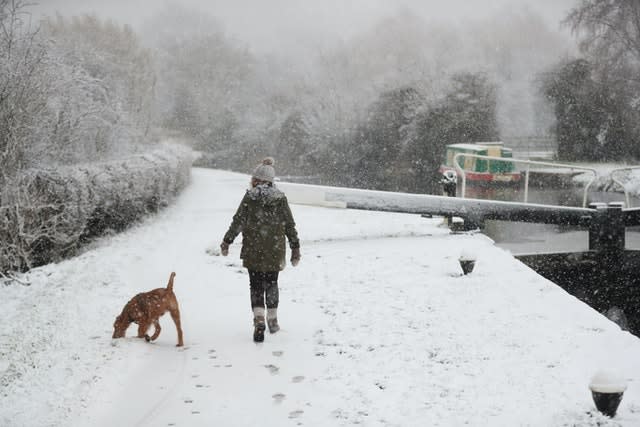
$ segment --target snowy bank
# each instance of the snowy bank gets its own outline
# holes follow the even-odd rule
[[[599,192],[599,198],[603,198],[603,193],[607,193],[610,197],[604,197],[608,201],[623,201],[628,202],[629,207],[638,207],[638,202],[632,200],[640,198],[640,166],[611,163],[586,163],[578,165],[594,169],[597,173],[594,181],[590,188],[591,191]],[[591,174],[584,174],[575,176],[574,181],[579,184],[585,185],[591,178]]]
[[[37,268],[20,278],[31,286],[2,286],[3,317],[0,329],[0,426],[111,426],[115,425],[182,426],[285,426],[290,425],[335,426],[359,424],[370,426],[640,426],[640,340],[528,268],[481,234],[449,234],[439,218],[427,219],[414,215],[292,205],[302,243],[302,261],[297,268],[288,267],[280,274],[282,330],[259,344],[252,343],[247,275],[238,259],[239,244],[232,245],[229,257],[216,256],[217,248],[248,183],[248,176],[194,168],[191,183],[172,206],[125,233],[99,240],[93,249],[73,259]],[[160,320],[164,330],[154,345],[134,338],[133,327],[125,339],[111,341],[112,323],[126,301],[136,293],[165,285],[169,272],[176,271],[175,290],[181,306],[186,348],[175,348],[175,330],[169,316]],[[613,369],[628,387],[614,420],[597,414],[588,388],[592,377],[603,369]],[[463,253],[477,257],[474,272],[463,277],[458,260]]]

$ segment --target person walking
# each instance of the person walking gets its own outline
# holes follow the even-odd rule
[[[251,180],[251,187],[245,194],[220,245],[222,255],[227,257],[231,245],[238,234],[242,233],[242,245],[240,256],[249,275],[250,295],[254,326],[253,339],[256,343],[264,341],[264,333],[267,324],[270,333],[276,333],[280,328],[277,317],[277,310],[279,303],[278,274],[286,266],[286,239],[288,239],[291,252],[291,265],[296,266],[300,260],[300,245],[294,220],[285,194],[274,185],[275,173],[273,158],[267,157],[254,170]],[[266,326],[265,323],[265,304],[266,306]]]

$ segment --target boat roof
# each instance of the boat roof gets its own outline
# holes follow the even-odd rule
[[[498,146],[503,147],[503,142],[498,141],[496,142],[488,142],[466,143],[459,143],[447,145],[446,147],[456,149],[474,151],[478,151],[485,150],[491,146]],[[507,151],[511,149],[505,148]]]
[[[489,146],[504,145],[504,142],[500,141],[486,141],[484,142],[477,142],[471,143],[477,145]]]

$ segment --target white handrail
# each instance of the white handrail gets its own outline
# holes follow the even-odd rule
[[[490,156],[481,155],[469,153],[455,153],[453,160],[454,168],[462,177],[461,197],[465,199],[466,185],[466,176],[465,171],[459,164],[457,160],[461,157],[469,157],[490,160],[504,161],[514,163],[525,164],[528,166],[525,172],[525,196],[524,203],[528,203],[528,190],[530,166],[532,165],[551,166],[561,168],[568,168],[572,170],[581,170],[587,172],[591,172],[593,175],[592,179],[588,182],[584,189],[583,199],[583,203],[582,207],[587,207],[587,202],[588,190],[597,177],[597,171],[592,168],[557,163],[527,160]]]
[[[609,172],[609,175],[612,181],[620,186],[623,190],[625,197],[626,208],[630,208],[631,207],[629,194],[624,184],[620,181],[614,177],[614,173],[630,170],[640,169],[640,166],[632,166],[634,167],[630,167],[620,168],[614,169]]]

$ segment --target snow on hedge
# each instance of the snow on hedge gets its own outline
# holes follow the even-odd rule
[[[153,152],[134,156],[124,160],[101,162],[47,170],[43,169],[30,169],[21,174],[0,193],[0,271],[15,270],[25,270],[35,266],[59,260],[74,253],[83,243],[106,232],[123,230],[144,216],[166,206],[189,182],[193,156],[191,150],[175,146],[165,146]]]

